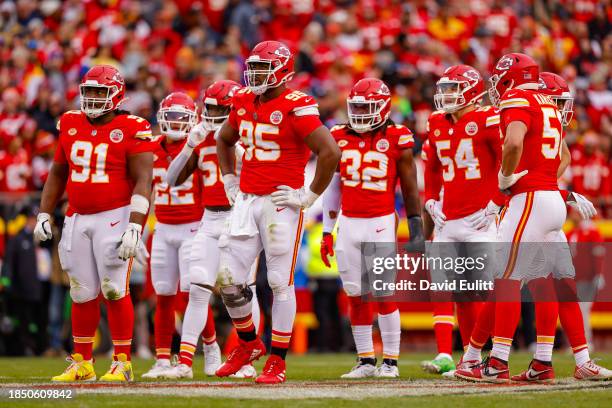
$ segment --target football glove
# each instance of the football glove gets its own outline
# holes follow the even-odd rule
[[[445,225],[446,217],[442,210],[442,203],[439,201],[433,199],[429,199],[425,204],[425,208],[430,215],[437,229],[441,229]]]
[[[37,222],[33,232],[34,237],[39,241],[44,241],[52,239],[52,231],[50,221],[50,215],[47,213],[39,213],[37,217]]]
[[[580,194],[573,192],[571,192],[567,199],[566,203],[578,211],[583,219],[589,219],[595,216],[597,212],[593,204],[587,198]]]
[[[187,145],[193,149],[199,145],[205,138],[208,132],[204,128],[202,122],[193,127],[188,136]]]
[[[496,204],[490,200],[486,207],[467,217],[466,218],[471,227],[477,230],[487,230],[491,224],[491,223],[495,221],[495,217],[500,211],[501,207]]]
[[[325,233],[324,231],[321,242],[320,251],[321,258],[323,262],[328,268],[332,266],[327,256],[335,256],[334,249],[334,241],[333,236],[330,232]]]
[[[498,184],[499,190],[504,191],[508,189],[517,182],[517,181],[528,173],[528,170],[524,170],[518,173],[514,173],[508,176],[505,176],[500,168],[498,175]]]
[[[222,178],[224,185],[225,192],[230,205],[233,205],[240,190],[239,185],[239,180],[237,176],[233,174],[225,174]]]
[[[121,240],[118,246],[118,255],[120,259],[125,261],[132,257],[136,256],[137,252],[141,239],[142,230],[142,226],[138,224],[130,222],[127,227],[121,238]]]
[[[270,195],[273,203],[278,206],[288,206],[298,208],[309,208],[316,200],[319,196],[310,190],[303,187],[299,189],[294,189],[285,185],[277,186],[277,190]]]

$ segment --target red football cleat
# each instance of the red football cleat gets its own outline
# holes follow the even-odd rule
[[[512,376],[511,379],[512,381],[523,382],[546,383],[554,383],[555,379],[554,371],[552,365],[547,365],[535,359],[530,362],[528,369],[517,375]]]
[[[225,377],[234,374],[238,371],[245,365],[259,358],[266,353],[266,347],[260,338],[247,342],[239,339],[239,345],[230,352],[226,361],[215,372],[216,376],[221,377]]]
[[[256,383],[263,384],[277,384],[285,382],[286,376],[286,365],[284,360],[280,356],[274,355],[270,355],[264,367],[262,374],[258,376],[255,380]]]
[[[508,364],[495,358],[488,358],[480,364],[470,369],[464,370],[457,370],[455,373],[455,377],[469,381],[476,382],[505,383],[509,382],[509,373]]]

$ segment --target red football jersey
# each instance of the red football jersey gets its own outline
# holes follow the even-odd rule
[[[286,185],[296,189],[304,185],[304,171],[310,152],[304,140],[309,134],[322,125],[319,115],[317,102],[310,96],[288,88],[276,98],[263,102],[247,88],[243,88],[234,95],[232,108],[227,122],[239,132],[245,150],[242,171],[240,178],[240,188],[242,192],[263,195],[271,194],[280,185]]]
[[[198,159],[198,169],[202,176],[202,183],[203,187],[202,194],[202,202],[205,207],[216,206],[228,206],[230,205],[225,192],[221,170],[219,166],[218,158],[216,150],[216,142],[213,132],[209,132],[201,143],[194,150],[194,154],[196,154]]]
[[[200,220],[203,213],[203,209],[201,197],[201,181],[198,171],[191,175],[180,186],[171,187],[164,181],[166,177],[166,173],[170,163],[178,154],[182,149],[184,142],[167,143],[166,138],[162,136],[157,139],[156,147],[154,154],[153,182],[155,214],[159,222],[166,224],[180,224],[196,222]]]
[[[438,180],[428,178],[427,182],[437,187],[441,183],[444,190],[443,199],[443,211],[448,219],[460,219],[485,207],[491,198],[502,203],[504,199],[498,200],[497,176],[501,160],[501,142],[499,132],[499,113],[491,107],[479,107],[463,116],[454,124],[452,117],[441,111],[432,112],[428,121],[428,139],[431,146],[431,154],[426,163],[426,174],[437,175]],[[426,186],[426,200],[432,199],[440,200],[439,190]]]
[[[0,191],[5,192],[26,192],[32,190],[32,167],[30,158],[27,152],[24,148],[19,148],[13,155],[5,150],[0,150]]]
[[[58,124],[59,140],[54,159],[55,163],[68,164],[69,172],[66,188],[69,205],[68,213],[91,214],[118,208],[129,204],[133,190],[133,183],[128,174],[127,159],[129,155],[152,151],[154,147],[150,125],[146,120],[137,116],[124,114],[118,116],[105,125],[93,125],[81,111],[68,111],[62,115]]]
[[[342,212],[346,217],[369,218],[387,215],[395,211],[395,187],[397,183],[397,162],[403,150],[414,146],[413,133],[403,125],[389,125],[383,130],[361,134],[355,132],[345,125],[332,127],[331,132],[342,152],[341,160],[339,165],[342,183],[341,187],[342,197],[341,204]]]
[[[610,192],[611,187],[610,172],[606,158],[602,152],[596,151],[588,154],[579,148],[574,148],[571,154],[571,167],[573,190],[580,194],[590,197],[607,196]]]
[[[549,96],[543,95],[533,90],[512,89],[505,92],[501,99],[500,106],[500,122],[502,137],[504,139],[507,126],[514,121],[522,121],[528,129],[524,138],[521,158],[515,173],[528,170],[527,174],[519,180],[510,188],[512,195],[530,191],[547,190],[558,190],[557,173],[559,167],[562,148],[563,131],[561,121],[561,116],[556,105]]]

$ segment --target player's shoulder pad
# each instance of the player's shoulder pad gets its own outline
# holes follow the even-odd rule
[[[349,130],[349,127],[345,124],[337,124],[339,125],[334,125],[334,126],[330,128],[330,133],[335,137],[347,133],[345,132]]]
[[[425,140],[425,141],[422,146],[421,154],[421,158],[423,161],[427,161],[428,160],[428,156],[431,152],[431,146],[429,140]]]
[[[319,115],[318,104],[315,99],[311,96],[301,91],[297,90],[292,91],[284,96],[285,101],[287,101],[289,105],[289,111],[293,113],[296,117],[297,116]]]
[[[409,146],[414,144],[414,138],[413,134],[406,126],[399,124],[391,124],[387,126],[386,131],[388,135],[397,138],[397,144],[400,146]]]
[[[232,105],[234,106],[242,104],[246,99],[251,98],[251,99],[255,97],[255,96],[251,90],[247,87],[244,87],[235,92],[234,96],[232,98]]]
[[[512,89],[505,92],[501,99],[499,106],[500,110],[511,108],[522,108],[530,106],[530,98],[528,92],[522,89]]]
[[[79,110],[69,110],[62,114],[56,125],[56,128],[59,132],[61,129],[61,124],[64,123],[68,123],[76,118],[80,118],[82,114],[83,113]]]
[[[475,110],[481,117],[485,127],[491,127],[499,125],[500,121],[500,117],[498,109],[492,106],[480,106]]]
[[[133,138],[148,141],[153,141],[153,136],[150,123],[145,119],[139,116],[130,114],[125,116],[125,124],[129,127],[129,131],[133,134]]]

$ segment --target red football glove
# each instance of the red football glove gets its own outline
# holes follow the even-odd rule
[[[333,256],[335,255],[333,246],[334,248],[333,235],[330,233],[323,233],[323,236],[321,242],[320,254],[323,262],[327,267],[331,267],[331,264],[327,256]]]

